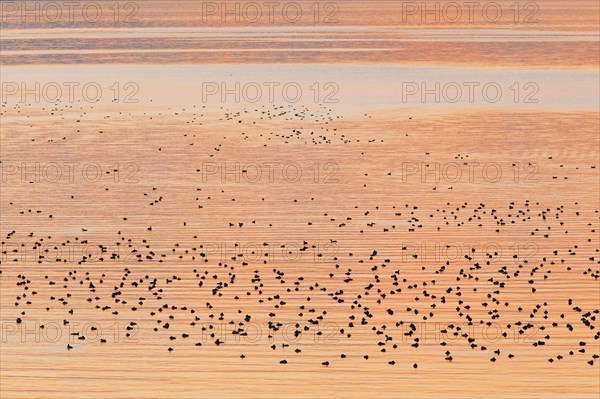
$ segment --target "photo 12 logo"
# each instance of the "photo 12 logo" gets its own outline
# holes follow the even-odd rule
[[[285,322],[277,323],[269,322],[261,323],[248,320],[247,322],[238,324],[234,326],[228,323],[206,323],[202,324],[202,329],[201,342],[204,344],[214,343],[220,345],[224,343],[231,344],[260,344],[264,343],[273,344],[298,344],[303,343],[326,344],[338,343],[340,335],[338,323],[328,322],[321,323],[308,327],[303,327],[301,323],[297,322]],[[302,321],[303,324],[307,322]]]
[[[420,103],[424,104],[433,103],[446,103],[453,104],[457,103],[482,104],[496,104],[504,100],[510,101],[516,104],[535,104],[539,103],[538,95],[540,88],[538,84],[534,82],[524,82],[526,83],[514,82],[509,85],[504,85],[497,82],[490,81],[486,82],[402,82],[401,95],[402,93],[402,103]]]
[[[339,4],[335,2],[285,2],[267,1],[263,2],[251,1],[224,1],[220,2],[202,2],[202,23],[212,22],[250,24],[295,24],[299,23],[312,24],[336,24],[340,22],[337,17],[339,10]]]
[[[121,82],[115,82],[110,85],[102,85],[97,82],[1,82],[1,97],[3,103],[47,103],[51,104],[62,103],[76,103],[84,101],[88,103],[97,103],[104,99],[109,100],[114,103],[129,103],[136,104],[139,102],[138,95],[140,89],[137,83],[133,82],[119,83]]]
[[[214,102],[219,103],[260,103],[279,104],[283,102],[293,104],[300,102],[308,102],[318,104],[335,104],[339,103],[338,93],[340,89],[337,83],[333,82],[319,83],[321,82],[315,82],[308,86],[295,82],[202,82],[202,103]]]
[[[0,175],[2,183],[12,182],[31,183],[49,183],[53,184],[64,183],[106,183],[110,182],[115,183],[134,184],[138,183],[136,175],[139,171],[139,164],[132,162],[116,163],[104,166],[98,163],[92,162],[30,162],[2,161],[0,164]]]
[[[532,260],[539,250],[539,245],[532,242],[515,242],[510,244],[495,242],[479,242],[475,240],[471,242],[402,242],[399,246],[401,250],[403,263],[410,262],[457,262],[466,259],[470,261],[491,264],[501,261],[506,262],[520,262]]]
[[[492,322],[483,324],[476,325],[472,323],[453,323],[449,324],[436,322],[417,322],[415,323],[403,323],[398,327],[402,332],[401,337],[402,343],[408,343],[418,339],[420,344],[432,344],[439,345],[440,343],[451,344],[456,344],[462,341],[467,342],[480,341],[488,343],[495,343],[503,341],[511,341],[515,343],[531,344],[537,341],[536,336],[542,331],[537,323],[516,323],[516,325],[508,325],[504,326],[496,322]]]
[[[1,20],[4,24],[9,22],[58,24],[79,23],[116,23],[129,24],[138,23],[139,6],[138,2],[96,1],[1,1],[0,6]]]
[[[203,249],[203,254],[208,260],[213,256],[219,257],[220,262],[235,262],[243,264],[276,262],[291,263],[298,263],[302,262],[313,263],[323,263],[336,260],[339,252],[339,247],[337,243],[333,241],[321,243],[315,243],[311,244],[305,241],[300,242],[288,241],[286,242],[280,241],[278,242],[203,242],[201,246]]]
[[[318,163],[316,162],[305,166],[295,162],[251,162],[247,163],[233,162],[224,162],[218,163],[214,162],[202,163],[201,168],[196,171],[202,174],[202,182],[206,183],[211,180],[223,183],[296,183],[300,181],[311,182],[317,184],[334,184],[340,182],[336,176],[340,169],[338,164],[334,162]]]
[[[470,1],[466,2],[446,1],[422,1],[420,2],[401,2],[401,22],[405,24],[409,23],[432,24],[533,24],[539,23],[540,5],[536,2],[516,2],[501,5],[497,2],[482,2]]]
[[[97,242],[93,242],[86,240],[62,242],[47,242],[41,239],[33,243],[17,242],[7,242],[3,241],[1,245],[0,263],[14,263],[19,262],[27,264],[87,264],[110,263],[132,263],[138,261],[140,251],[141,247],[136,243],[130,241],[123,244],[119,243],[108,245],[104,245]]]
[[[136,336],[139,332],[140,328],[136,322],[122,323],[116,322],[109,324],[91,321],[83,322],[71,321],[67,322],[66,320],[61,323],[53,321],[43,322],[24,321],[19,318],[14,322],[2,322],[1,326],[2,344],[13,342],[16,340],[21,343],[46,343],[55,344],[60,342],[69,344],[78,343],[99,344],[110,343],[121,343],[130,344],[139,342]]]
[[[491,184],[495,183],[530,184],[539,182],[537,175],[539,172],[539,164],[531,162],[515,162],[508,165],[502,163],[494,162],[482,163],[470,161],[470,162],[403,162],[401,166],[402,183],[413,183],[417,182],[424,183],[458,183]]]

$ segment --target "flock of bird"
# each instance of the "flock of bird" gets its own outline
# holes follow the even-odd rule
[[[540,353],[551,363],[574,357],[593,366],[600,356],[600,309],[587,307],[571,297],[555,296],[553,289],[566,277],[596,289],[600,277],[599,210],[582,212],[577,201],[556,205],[524,199],[497,204],[446,201],[433,208],[398,197],[366,206],[364,199],[350,206],[335,202],[306,219],[301,209],[315,200],[315,193],[305,192],[309,198],[290,198],[284,220],[299,226],[294,243],[277,237],[291,233],[279,215],[267,221],[270,191],[252,187],[256,200],[251,204],[262,217],[256,219],[248,210],[244,218],[233,218],[224,212],[218,232],[230,237],[226,252],[214,248],[215,239],[194,224],[217,209],[248,209],[249,205],[225,192],[232,185],[214,182],[181,188],[177,195],[186,195],[185,204],[194,203],[193,209],[178,211],[177,239],[170,238],[159,214],[174,201],[158,179],[143,188],[143,196],[128,199],[158,216],[142,225],[116,206],[111,210],[121,222],[104,228],[101,240],[85,220],[79,233],[70,235],[61,230],[61,215],[39,204],[39,209],[29,208],[4,181],[2,214],[15,225],[2,224],[2,265],[0,271],[3,286],[14,284],[17,291],[12,306],[3,302],[3,313],[12,315],[17,325],[36,321],[41,315],[32,308],[62,319],[64,326],[76,322],[80,314],[98,314],[98,318],[126,320],[126,334],[146,326],[173,356],[187,347],[228,347],[236,337],[251,337],[257,321],[266,323],[269,340],[264,346],[264,351],[282,351],[280,365],[291,363],[305,350],[300,336],[324,340],[333,325],[336,343],[360,343],[357,350],[322,359],[319,365],[327,367],[357,356],[367,362],[383,354],[389,367],[402,364],[403,352],[431,346],[421,328],[427,323],[434,323],[441,338],[434,343],[440,346],[439,356],[449,363],[459,360],[453,350],[461,344],[492,362],[509,361],[520,354],[502,345],[503,340],[515,339]],[[223,109],[216,123],[220,132],[234,131],[227,126],[243,125],[244,133],[235,136],[258,146],[359,144],[362,138],[348,134],[334,124],[343,120],[324,106],[313,112],[308,107],[289,105],[238,111]],[[233,135],[226,134],[218,145],[206,144],[196,129],[207,123],[205,106],[173,111],[169,118],[180,118],[183,133],[176,145],[200,147],[211,158],[226,159]],[[534,253],[470,245],[460,246],[458,256],[430,258],[415,245],[424,239],[449,249],[449,237],[468,237],[473,240],[505,243],[517,236],[535,245]],[[88,130],[107,135],[106,127],[84,127],[92,112],[81,106],[74,126],[64,137],[46,137],[45,144],[67,143]],[[42,110],[64,121],[76,108],[58,105]],[[68,342],[64,349],[76,351],[79,346],[96,345],[80,330],[75,343]],[[49,218],[58,234],[36,231],[36,219]],[[499,341],[482,338],[475,330],[499,328]],[[295,126],[287,131],[264,129],[263,120]],[[66,201],[80,199],[77,184],[65,188]],[[272,338],[284,331],[290,339],[274,344]],[[142,117],[159,120],[166,115],[149,112]],[[239,346],[240,362],[252,355]],[[569,347],[552,345],[568,336]],[[10,111],[19,115],[27,108],[20,104]],[[191,175],[202,173],[200,165],[189,169]],[[111,345],[110,340],[103,336],[98,344]],[[17,281],[7,281],[9,269]],[[154,148],[160,152],[168,151],[167,145]],[[239,243],[253,242],[251,249]],[[417,370],[418,361],[408,365]]]

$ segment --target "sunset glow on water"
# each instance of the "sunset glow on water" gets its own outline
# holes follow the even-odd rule
[[[0,232],[2,236],[0,259],[0,394],[1,398],[595,398],[600,394],[600,74],[600,4],[596,1],[473,2],[335,1],[98,1],[0,1]]]

